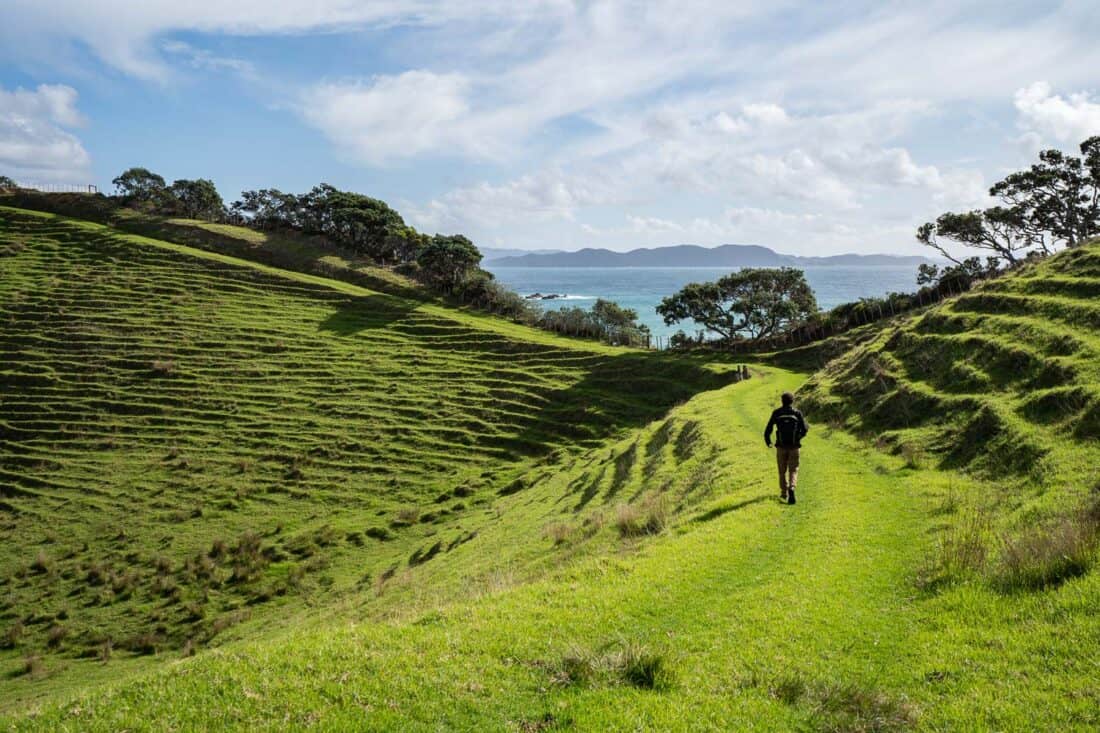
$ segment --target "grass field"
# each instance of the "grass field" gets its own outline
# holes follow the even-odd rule
[[[1089,515],[1100,454],[1090,421],[1096,410],[1095,245],[864,335],[803,388],[810,421],[797,507],[781,506],[760,428],[780,392],[804,385],[808,375],[774,366],[755,366],[752,380],[733,382],[730,364],[585,345],[438,306],[263,268],[52,217],[0,208],[0,282],[3,289],[0,460],[5,547],[0,624],[22,627],[0,660],[0,720],[16,730],[270,729],[365,730],[1090,730],[1100,726],[1100,575],[1093,571],[1100,514]],[[987,451],[958,452],[979,421]]]
[[[0,473],[6,554],[0,564],[5,589],[0,614],[7,634],[4,672],[15,673],[41,655],[43,670],[22,675],[27,679],[80,660],[195,649],[234,625],[294,596],[310,601],[380,584],[397,572],[458,547],[496,516],[492,501],[499,493],[520,490],[536,466],[553,466],[633,426],[642,426],[694,392],[729,382],[729,377],[695,363],[567,341],[528,329],[337,283],[271,271],[209,254],[114,233],[96,225],[67,223],[50,216],[2,211],[2,288]]]

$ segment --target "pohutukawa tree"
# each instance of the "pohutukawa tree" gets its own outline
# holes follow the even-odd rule
[[[131,204],[138,203],[159,205],[163,203],[167,190],[167,185],[165,180],[162,176],[142,167],[131,167],[113,179],[112,183],[115,187],[117,194]]]
[[[721,278],[715,282],[689,284],[677,293],[664,299],[656,309],[668,326],[689,319],[726,340],[745,338],[756,340],[777,334],[791,325],[808,319],[819,311],[816,300],[802,270],[792,268],[746,268]]]
[[[180,179],[173,182],[172,186],[168,189],[171,199],[169,206],[184,216],[189,218],[215,221],[223,219],[226,211],[224,203],[213,182],[208,179]]]
[[[950,240],[973,250],[983,250],[997,263],[1013,266],[1030,253],[1049,254],[1060,246],[1072,247],[1100,233],[1100,136],[1093,136],[1080,144],[1081,157],[1067,155],[1057,150],[1044,150],[1039,155],[1039,161],[1027,170],[1013,173],[991,187],[989,194],[1000,201],[1002,205],[961,213],[948,212],[918,228],[916,239],[936,250],[958,267],[964,267],[967,261],[952,253],[941,240]]]
[[[417,261],[425,278],[435,286],[447,292],[453,291],[460,281],[478,266],[482,258],[481,253],[469,239],[461,235],[446,236],[436,234],[431,240],[418,254]]]

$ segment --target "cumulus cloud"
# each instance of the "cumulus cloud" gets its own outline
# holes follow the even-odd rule
[[[551,168],[496,185],[486,182],[457,188],[423,206],[408,206],[409,218],[417,227],[429,231],[462,231],[474,228],[480,231],[522,223],[543,222],[554,220],[572,221],[577,210],[586,207],[620,202],[613,183],[598,177],[586,178],[567,175]]]
[[[20,88],[10,92],[0,87],[0,174],[7,175],[23,183],[55,182],[85,183],[89,176],[90,157],[80,142],[67,128],[83,126],[85,120],[76,108],[78,93],[69,86],[42,84],[32,91]]]
[[[1075,144],[1091,136],[1100,134],[1100,100],[1095,101],[1087,92],[1070,93],[1066,97],[1055,93],[1049,83],[1040,81],[1018,90],[1014,98],[1015,107],[1020,116],[1021,125],[1036,143],[1050,141]]]
[[[460,74],[438,74],[420,70],[406,72],[396,76],[378,76],[366,82],[321,83],[303,94],[299,109],[307,121],[344,149],[363,161],[376,164],[448,148],[461,153],[484,151],[487,142],[470,133],[461,123],[469,114],[468,92],[470,81]]]

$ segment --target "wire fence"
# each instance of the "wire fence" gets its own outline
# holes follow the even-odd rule
[[[16,188],[36,191],[48,193],[71,193],[94,194],[100,193],[98,187],[93,184],[44,183],[22,182],[16,182]]]

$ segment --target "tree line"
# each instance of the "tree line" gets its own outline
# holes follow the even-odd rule
[[[636,346],[648,345],[648,330],[637,322],[637,312],[600,299],[591,309],[544,310],[497,282],[492,274],[479,267],[483,256],[474,243],[463,235],[424,234],[406,223],[400,214],[381,200],[321,183],[305,193],[292,194],[274,188],[242,191],[240,198],[227,206],[210,179],[178,180],[169,185],[163,177],[144,168],[130,168],[111,181],[122,204],[151,213],[228,223],[265,231],[284,231],[322,237],[335,245],[421,281],[429,289],[476,308],[549,331]]]

